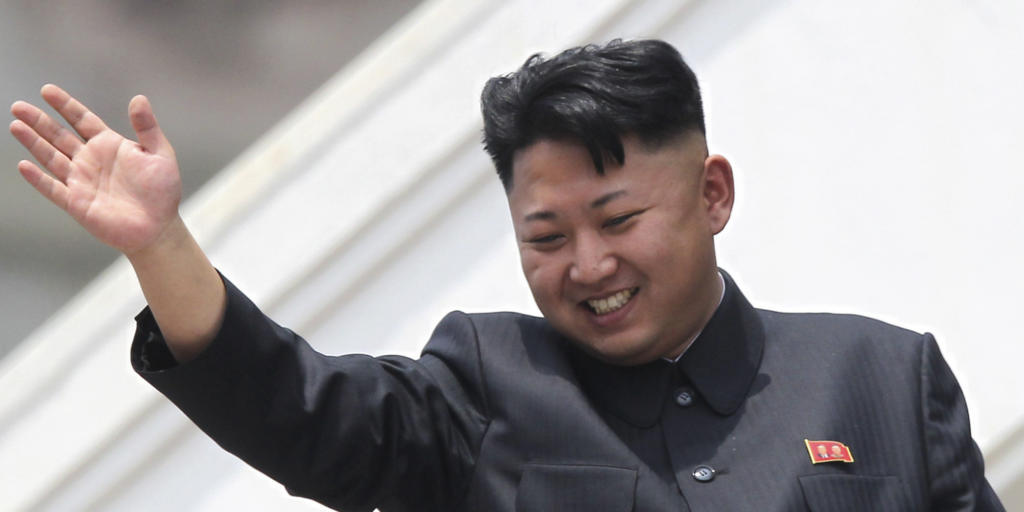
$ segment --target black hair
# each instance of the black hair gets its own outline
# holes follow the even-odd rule
[[[696,77],[675,48],[663,41],[653,40],[622,41],[617,39],[605,45],[589,45],[570,49],[548,59],[536,54],[527,59],[520,69],[510,74],[491,78],[483,89],[481,104],[484,121],[484,146],[494,162],[498,175],[506,191],[511,190],[513,157],[516,151],[542,139],[575,141],[586,147],[599,174],[603,174],[606,160],[622,165],[626,162],[621,138],[626,135],[636,136],[643,144],[655,148],[672,138],[692,130],[705,134],[702,102]]]

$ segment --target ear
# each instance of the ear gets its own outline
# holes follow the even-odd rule
[[[704,166],[703,198],[707,209],[709,224],[713,234],[717,234],[724,229],[730,218],[735,195],[732,167],[726,158],[720,155],[710,155],[705,159]]]

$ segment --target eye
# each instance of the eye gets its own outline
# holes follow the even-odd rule
[[[638,211],[616,216],[610,219],[604,223],[604,227],[614,227],[622,225],[632,218],[643,212],[641,211]]]
[[[557,234],[552,234],[534,238],[527,240],[528,243],[540,245],[551,244],[561,239],[563,235]]]

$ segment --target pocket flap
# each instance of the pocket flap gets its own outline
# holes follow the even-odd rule
[[[547,511],[570,512],[591,512],[596,510],[612,512],[628,512],[633,509],[637,472],[633,469],[605,466],[538,464],[530,464],[525,466],[518,488],[515,508],[516,512],[536,512]]]

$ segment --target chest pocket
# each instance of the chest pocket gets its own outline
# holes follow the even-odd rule
[[[516,512],[542,512],[547,511],[570,512],[591,512],[595,511],[620,512],[629,512],[633,509],[637,475],[636,470],[632,469],[606,466],[540,464],[527,464],[524,468],[517,492],[515,508]]]
[[[810,475],[798,477],[804,497],[810,510],[815,512],[822,511],[837,512],[870,510],[876,512],[908,510],[908,506],[904,501],[903,487],[901,481],[895,476],[833,475]]]

